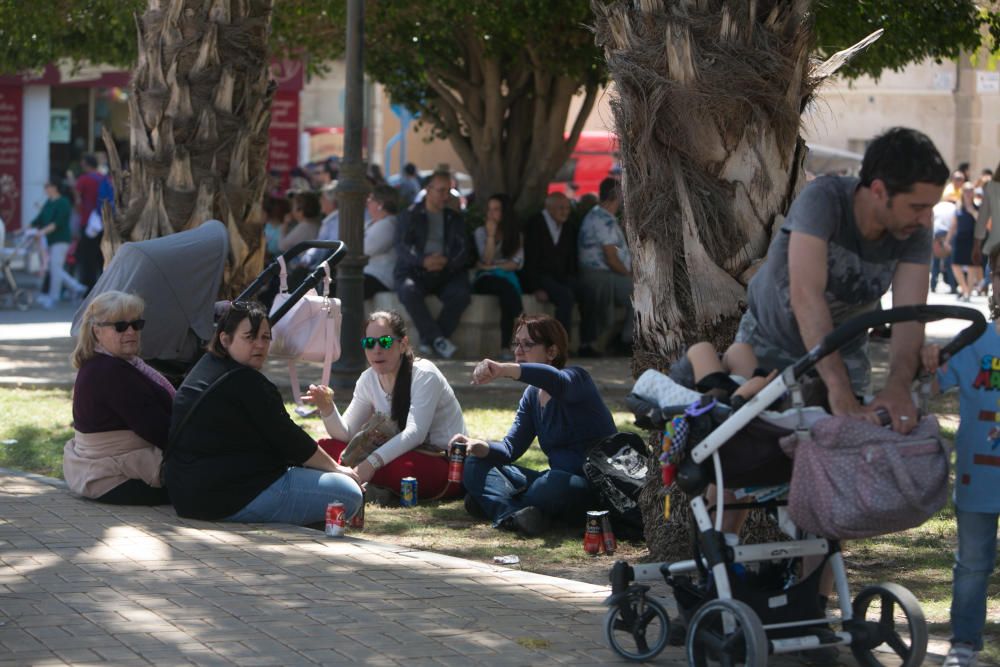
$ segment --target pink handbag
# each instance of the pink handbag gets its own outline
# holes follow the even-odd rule
[[[312,412],[301,403],[301,388],[296,367],[297,360],[323,362],[321,384],[328,385],[332,363],[340,358],[341,348],[340,337],[342,316],[340,300],[328,297],[332,280],[329,264],[323,263],[325,272],[323,296],[319,296],[315,290],[308,291],[272,329],[271,358],[287,359],[292,392],[300,415]],[[280,272],[280,290],[274,300],[271,310],[273,314],[289,297],[286,266],[283,257],[279,256]]]
[[[905,436],[888,429],[851,417],[829,417],[816,422],[809,433],[797,433],[782,438],[781,446],[794,462],[788,505],[789,515],[796,526],[810,533],[833,539],[855,539],[901,531],[920,525],[942,508],[947,500],[950,451],[946,441],[940,436],[937,418],[929,416],[922,419],[915,430]]]

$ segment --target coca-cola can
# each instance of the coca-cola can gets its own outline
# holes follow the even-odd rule
[[[349,527],[351,530],[362,531],[364,530],[365,514],[365,502],[363,497],[361,506],[355,514],[350,520]]]
[[[603,541],[602,536],[603,531],[602,526],[601,516],[607,513],[600,511],[588,511],[583,546],[585,552],[591,555],[596,555],[600,553]]]
[[[335,537],[343,536],[345,531],[345,510],[343,502],[334,502],[328,504],[326,512],[326,526],[325,531],[328,536]]]
[[[606,511],[601,518],[602,534],[602,544],[604,552],[609,555],[615,554],[617,544],[615,536],[613,532],[610,517]]]
[[[452,446],[449,458],[449,462],[448,481],[454,483],[461,484],[463,480],[464,463],[467,453],[467,444],[463,443],[456,443]]]

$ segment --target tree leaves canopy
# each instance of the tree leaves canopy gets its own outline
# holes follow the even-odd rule
[[[134,15],[146,11],[148,0],[0,0],[0,74],[13,74],[65,59],[130,68],[136,63],[137,37]],[[311,72],[322,71],[324,66],[342,53],[344,42],[343,3],[326,0],[277,0],[272,18],[271,53],[280,57],[304,58]]]
[[[456,26],[484,35],[491,53],[505,59],[520,57],[526,45],[533,45],[542,55],[546,66],[579,76],[582,84],[589,77],[604,77],[604,66],[589,29],[594,22],[589,0],[414,0],[407,2],[368,0],[368,60],[370,72],[388,87],[395,100],[410,104],[426,97],[424,68],[436,64],[456,64],[462,56],[452,34]],[[885,69],[899,70],[908,63],[926,58],[949,59],[986,45],[993,51],[1000,42],[1000,16],[995,3],[978,3],[973,0],[814,0],[817,56],[827,56],[881,27],[886,33],[863,57],[854,60],[843,72],[844,76],[877,75]],[[136,61],[136,37],[133,14],[145,10],[148,0],[0,0],[0,73],[8,74],[39,67],[64,58],[129,67]],[[319,0],[277,0],[273,16],[271,48],[277,55],[302,55],[314,72],[343,52],[344,1]],[[759,12],[789,0],[759,2]]]

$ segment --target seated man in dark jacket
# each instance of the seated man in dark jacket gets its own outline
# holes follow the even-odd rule
[[[524,267],[520,274],[522,286],[526,293],[532,293],[539,302],[552,302],[555,308],[555,317],[568,332],[572,332],[572,314],[574,305],[580,302],[581,314],[580,347],[577,355],[582,357],[599,356],[592,346],[596,339],[596,327],[590,314],[588,294],[580,288],[578,280],[577,241],[578,227],[570,221],[571,205],[569,200],[563,193],[552,193],[547,196],[544,210],[526,224],[524,231]]]
[[[462,314],[469,304],[471,291],[467,271],[470,260],[470,246],[465,224],[461,214],[445,206],[450,192],[451,174],[441,171],[433,174],[428,182],[425,200],[399,215],[396,233],[396,264],[394,274],[396,292],[419,332],[422,349],[429,345],[443,358],[451,358],[457,349],[449,338],[458,326]],[[442,303],[442,309],[436,321],[430,314],[424,298],[430,294],[437,295]]]

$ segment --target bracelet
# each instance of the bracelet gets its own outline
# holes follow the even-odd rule
[[[379,454],[372,452],[365,460],[372,466],[373,470],[377,470],[384,466],[385,462]]]

